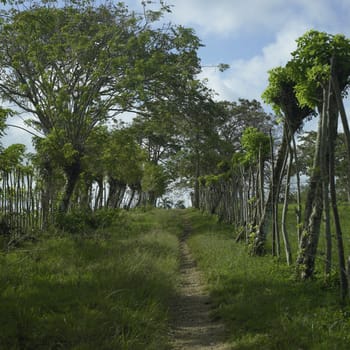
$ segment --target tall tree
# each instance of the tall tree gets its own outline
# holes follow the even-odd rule
[[[267,103],[271,104],[276,114],[283,118],[283,131],[282,140],[278,152],[276,161],[274,165],[273,173],[273,177],[264,210],[264,213],[260,222],[255,241],[252,247],[252,253],[259,255],[263,254],[265,250],[265,245],[266,235],[270,225],[273,211],[273,207],[275,207],[279,197],[279,189],[284,170],[285,160],[295,133],[301,128],[305,119],[313,115],[313,110],[309,107],[300,105],[295,94],[295,90],[296,82],[289,67],[277,67],[269,72],[269,85],[263,94],[263,98]]]
[[[300,103],[312,107],[317,105],[320,115],[319,128],[314,160],[313,169],[310,180],[310,188],[307,200],[304,218],[305,222],[297,262],[297,270],[300,278],[311,278],[314,272],[315,260],[320,229],[322,211],[327,204],[329,193],[329,184],[331,184],[331,195],[334,218],[337,219],[337,206],[334,187],[334,148],[332,139],[336,138],[336,128],[338,115],[341,108],[341,99],[340,92],[347,89],[347,78],[350,73],[350,41],[342,35],[331,35],[323,32],[309,31],[297,41],[298,45],[297,49],[293,54],[292,67],[298,82],[296,86],[297,95]],[[347,281],[345,273],[345,263],[340,226],[336,225],[336,232],[338,239],[339,270],[343,297],[347,292]],[[348,128],[347,122],[342,116],[344,130]]]
[[[145,11],[142,16],[129,11],[123,3],[94,6],[92,1],[77,2],[72,0],[65,2],[65,7],[60,7],[59,3],[43,1],[19,10],[13,8],[6,13],[0,28],[0,92],[3,97],[31,115],[31,124],[46,136],[50,135],[59,143],[57,148],[62,149],[67,145],[72,148],[72,152],[70,162],[62,165],[66,178],[66,186],[60,207],[62,211],[67,211],[70,199],[82,169],[81,160],[84,154],[86,141],[94,128],[116,114],[128,110],[140,110],[146,104],[159,99],[169,99],[169,95],[177,93],[179,81],[191,79],[198,70],[198,60],[196,51],[200,44],[198,39],[191,30],[173,25],[157,27],[156,22],[168,8],[163,6],[159,11]]]

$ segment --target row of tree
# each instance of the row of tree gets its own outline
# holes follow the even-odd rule
[[[92,207],[130,205],[138,191],[138,202],[145,201],[154,204],[158,195],[164,192],[166,180],[158,163],[162,150],[154,150],[150,139],[148,155],[141,147],[145,139],[144,135],[119,129],[108,130],[109,121],[124,112],[138,113],[146,118],[152,114],[163,115],[163,111],[177,110],[176,102],[201,68],[196,52],[201,43],[190,29],[170,24],[162,24],[159,20],[170,8],[161,2],[159,10],[150,11],[144,1],[142,14],[131,11],[122,3],[82,1],[71,1],[62,4],[57,1],[42,1],[34,2],[10,1],[7,9],[2,11],[0,27],[0,94],[19,113],[25,113],[27,125],[34,130],[35,160],[31,164],[35,169],[36,178],[34,185],[41,188],[41,202],[39,206],[44,227],[50,222],[54,211],[65,213],[78,202],[80,206],[91,207],[92,188],[97,192]],[[130,193],[127,204],[123,200],[127,187]],[[4,199],[4,206],[10,206],[9,199]]]
[[[297,200],[297,234],[299,245],[296,261],[297,275],[302,279],[308,279],[314,276],[316,256],[322,221],[325,220],[326,250],[326,275],[331,274],[332,260],[332,242],[331,219],[334,221],[338,258],[339,273],[343,300],[348,292],[348,283],[346,273],[344,249],[337,197],[340,192],[348,193],[348,186],[350,150],[350,132],[343,102],[347,92],[350,70],[350,41],[342,35],[335,35],[314,31],[310,31],[297,40],[297,48],[292,54],[292,59],[283,67],[277,67],[269,72],[269,85],[263,94],[263,99],[273,107],[282,124],[282,136],[277,152],[274,151],[274,143],[271,135],[269,144],[267,134],[262,134],[256,129],[245,129],[241,139],[241,150],[237,151],[228,174],[233,197],[228,200],[236,205],[231,207],[231,212],[240,211],[234,215],[234,222],[241,224],[247,240],[251,240],[251,253],[260,255],[265,253],[267,233],[271,231],[273,255],[280,255],[280,226],[288,264],[292,263],[292,254],[286,227],[286,216],[290,191],[291,176],[295,176],[297,184],[296,196]],[[318,131],[303,139],[305,152],[305,141],[312,142],[312,135],[317,137],[313,141],[312,164],[308,164],[309,185],[303,214],[301,210],[300,175],[306,159],[301,159],[295,139],[296,132],[301,132],[304,121],[317,115],[319,119]],[[269,157],[271,165],[271,171],[266,184],[269,190],[265,200],[264,181],[264,164]],[[278,208],[281,196],[284,200],[281,224]],[[339,139],[338,132],[338,118],[340,118],[344,132]],[[206,176],[207,184],[206,191],[212,191],[212,184]],[[215,190],[222,185],[222,174]],[[244,236],[242,231],[238,237]]]
[[[296,178],[297,234],[299,245],[296,261],[298,277],[305,280],[313,276],[321,223],[324,215],[327,241],[326,274],[330,273],[332,263],[331,212],[335,223],[343,299],[347,292],[344,251],[337,202],[338,193],[350,193],[349,179],[350,133],[342,100],[347,90],[350,65],[350,41],[343,36],[310,31],[297,40],[298,45],[286,67],[278,67],[270,71],[269,84],[262,98],[274,108],[277,118],[265,112],[259,102],[241,99],[236,102],[215,100],[215,94],[198,77],[201,67],[197,52],[202,43],[191,29],[163,22],[163,15],[171,9],[161,1],[158,10],[150,10],[144,1],[141,13],[129,10],[123,3],[66,0],[64,4],[53,1],[11,1],[1,13],[0,30],[0,95],[14,110],[1,110],[2,130],[6,116],[15,113],[24,113],[28,127],[36,135],[33,139],[35,154],[25,157],[23,147],[15,144],[1,152],[1,206],[4,228],[46,227],[54,223],[57,214],[63,215],[74,209],[90,211],[104,207],[115,208],[145,204],[156,205],[157,201],[166,191],[167,185],[175,182],[191,189],[193,206],[217,215],[237,228],[237,240],[244,239],[250,244],[252,254],[262,255],[266,252],[267,233],[271,231],[273,255],[280,255],[282,239],[288,264],[293,262],[286,224],[291,178]],[[298,146],[294,136],[302,130],[304,121],[319,115],[319,128]],[[302,214],[300,176],[304,170],[310,178],[309,187]],[[134,113],[136,117],[128,127],[115,122],[119,115],[126,112]],[[344,130],[342,147],[335,148],[338,137],[338,114]],[[309,143],[315,148],[308,158],[300,155],[300,149],[310,149]],[[280,223],[278,206],[282,198],[284,204]],[[343,161],[341,166],[335,166],[339,158]],[[312,165],[304,163],[312,157]],[[222,70],[228,67],[220,64]]]

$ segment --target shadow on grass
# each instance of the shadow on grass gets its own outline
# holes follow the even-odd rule
[[[53,280],[36,278],[27,286],[21,287],[2,297],[0,309],[0,325],[1,329],[0,344],[1,349],[68,349],[79,346],[85,349],[113,349],[121,347],[132,349],[145,349],[148,344],[164,338],[165,329],[166,307],[161,305],[165,296],[156,293],[172,294],[172,285],[166,284],[169,279],[159,273],[156,279],[140,271],[114,276],[105,269],[101,269],[73,281],[68,280],[59,282]]]
[[[166,349],[167,313],[168,301],[175,292],[175,285],[173,279],[174,267],[164,258],[172,254],[175,262],[177,256],[169,247],[158,242],[132,240],[123,242],[84,240],[70,240],[66,239],[48,244],[48,249],[35,253],[29,252],[25,259],[10,255],[6,257],[11,272],[6,273],[6,269],[1,269],[0,304],[0,349],[36,350],[59,349],[130,349],[134,350],[155,349]]]
[[[215,316],[225,323],[232,348],[236,350],[251,350],[255,349],[278,350],[323,350],[350,349],[350,306],[341,307],[339,301],[339,287],[335,279],[331,285],[326,285],[320,277],[312,281],[306,282],[296,282],[292,277],[294,273],[293,268],[289,268],[283,263],[278,262],[269,256],[261,257],[250,257],[245,244],[235,244],[232,226],[223,225],[218,223],[215,217],[188,210],[186,216],[192,225],[193,231],[189,240],[190,248],[198,263],[208,279],[210,291],[215,305]]]
[[[349,349],[349,339],[348,332],[350,328],[348,315],[339,308],[337,293],[333,290],[328,291],[321,288],[320,283],[315,282],[303,283],[298,283],[290,280],[286,281],[280,281],[264,279],[258,276],[253,279],[248,276],[233,277],[221,276],[221,282],[212,292],[216,307],[215,314],[226,322],[234,349],[294,349],[298,350],[305,349]]]

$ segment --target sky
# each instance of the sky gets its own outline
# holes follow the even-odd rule
[[[193,28],[205,46],[199,52],[203,65],[217,64],[221,62],[228,63],[231,68],[223,74],[212,68],[204,68],[202,75],[209,79],[209,86],[219,93],[219,98],[230,100],[237,100],[238,98],[259,99],[267,84],[268,71],[277,66],[285,65],[290,58],[290,54],[296,47],[296,39],[304,34],[307,30],[314,29],[333,34],[341,33],[350,36],[350,0],[172,0],[173,8],[172,16],[175,23],[182,24]]]
[[[172,12],[167,18],[175,24],[193,28],[203,45],[199,52],[199,56],[204,67],[200,76],[201,79],[208,79],[208,86],[216,91],[218,99],[234,101],[240,98],[261,100],[260,96],[267,86],[268,71],[272,68],[285,65],[290,58],[290,54],[296,47],[295,40],[308,30],[313,29],[333,34],[341,33],[350,38],[350,0],[166,0],[167,4],[172,5]],[[5,143],[21,142],[29,136],[19,130],[13,128],[8,130]],[[141,10],[140,0],[124,0],[130,9]],[[214,66],[220,63],[226,63],[230,65],[230,69],[222,73]],[[263,106],[268,110],[269,106]],[[312,122],[309,128],[313,127]]]

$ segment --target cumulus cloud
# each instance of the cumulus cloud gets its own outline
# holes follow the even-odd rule
[[[263,30],[268,31],[274,31],[282,26],[292,18],[302,18],[307,22],[313,22],[322,23],[326,21],[331,21],[335,19],[335,7],[338,2],[342,2],[344,0],[289,0],[288,2],[279,0],[218,0],[214,1],[210,0],[173,0],[173,16],[176,21],[190,25],[198,26],[203,33],[216,33],[220,35],[233,35],[242,32],[255,32]]]
[[[277,66],[283,66],[290,58],[290,53],[296,48],[296,44],[295,40],[307,30],[307,25],[296,21],[287,24],[275,37],[273,41],[261,49],[260,53],[246,60],[242,59],[235,60],[230,63],[231,68],[222,76],[220,72],[207,69],[203,71],[201,77],[208,77],[208,85],[218,93],[220,99],[233,100],[237,100],[238,98],[257,99],[259,100],[262,93],[267,85],[268,71]]]
[[[252,57],[238,57],[236,45],[235,59],[223,55],[222,62],[230,63],[231,69],[223,74],[210,68],[204,68],[201,77],[208,78],[208,85],[218,93],[220,99],[235,100],[240,97],[260,99],[261,94],[267,86],[268,71],[272,68],[286,63],[290,58],[290,54],[296,47],[296,39],[310,29],[315,29],[335,33],[341,32],[348,35],[350,27],[345,15],[350,15],[348,0],[291,0],[287,1],[275,0],[173,0],[173,17],[175,22],[194,27],[197,33],[206,45],[206,38],[215,36],[218,41],[222,40],[224,45],[234,41],[246,46],[255,45]]]

